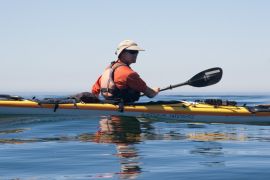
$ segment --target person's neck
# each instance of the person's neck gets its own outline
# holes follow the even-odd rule
[[[124,60],[119,58],[117,61],[118,62],[122,63],[128,66],[131,65],[129,63]]]

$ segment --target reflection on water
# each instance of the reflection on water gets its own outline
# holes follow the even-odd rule
[[[74,143],[78,143],[90,145],[90,149],[95,146],[99,146],[105,149],[109,147],[101,145],[109,145],[114,148],[112,152],[108,153],[110,157],[118,159],[108,166],[117,167],[112,173],[109,169],[103,173],[97,172],[85,177],[102,178],[110,178],[114,177],[122,179],[139,179],[142,174],[151,171],[145,164],[147,158],[153,155],[149,153],[155,153],[156,160],[150,158],[149,164],[153,163],[152,166],[159,165],[154,163],[159,161],[165,156],[179,166],[165,167],[169,169],[172,168],[176,171],[185,162],[185,156],[192,157],[197,166],[205,168],[214,168],[221,167],[226,168],[228,164],[226,145],[229,144],[233,145],[238,143],[247,142],[269,142],[269,138],[270,128],[266,126],[230,125],[215,124],[170,122],[130,117],[111,116],[107,117],[102,117],[93,122],[91,118],[80,121],[73,119],[69,121],[59,119],[51,122],[47,119],[45,124],[41,118],[37,118],[39,123],[31,121],[13,124],[9,126],[0,126],[0,145],[11,144],[14,149],[22,145],[32,143],[34,145],[38,143],[49,142],[55,142],[55,144],[70,143],[70,147],[74,147]],[[145,151],[148,142],[155,142],[157,148],[150,151]],[[70,156],[66,160],[76,155],[79,151],[71,152]],[[96,161],[104,157],[97,154]],[[187,154],[178,154],[179,151],[183,153],[187,152]],[[159,148],[164,151],[159,153]],[[167,154],[163,154],[165,149]]]
[[[195,149],[190,151],[191,154],[198,154],[206,156],[213,156],[211,157],[218,156],[222,156],[223,154],[222,149],[223,151],[223,148],[221,144],[216,142],[207,142],[209,143],[205,143],[195,146],[196,147]]]
[[[26,129],[19,128],[21,129],[10,129],[4,130],[0,130],[0,134],[4,134],[17,133],[23,132],[24,131],[29,129],[24,128]]]
[[[235,133],[226,133],[218,132],[210,133],[206,132],[200,133],[193,132],[195,133],[189,133],[187,138],[191,140],[200,141],[226,141],[230,140],[235,141],[244,141],[248,138],[245,135],[241,134],[239,135]]]
[[[110,117],[105,117],[100,120],[100,125],[99,130],[96,134],[95,138],[95,142],[102,143],[107,143],[105,142],[114,143],[126,143],[126,144],[130,143],[132,144],[140,142],[140,136],[141,132],[140,123],[136,118],[132,117],[126,117],[112,116]]]
[[[190,153],[194,155],[198,155],[206,157],[207,158],[203,160],[205,161],[202,161],[198,162],[202,165],[210,167],[218,167],[225,166],[224,155],[224,151],[221,143],[215,142],[203,142],[202,144],[196,145],[194,149],[189,151],[191,152]]]
[[[100,120],[100,126],[98,131],[93,135],[88,136],[85,134],[80,135],[79,138],[82,141],[86,141],[90,140],[97,143],[112,143],[116,145],[117,152],[116,156],[120,158],[121,167],[121,171],[118,173],[121,179],[134,179],[141,173],[141,169],[139,161],[139,153],[137,148],[133,145],[141,141],[140,137],[141,133],[140,122],[135,118],[128,117],[122,118],[118,116],[111,116],[109,117],[105,117]]]

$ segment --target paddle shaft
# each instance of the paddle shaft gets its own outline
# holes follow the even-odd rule
[[[159,93],[160,92],[163,91],[170,89],[171,89],[182,86],[187,85],[188,85],[188,81],[186,82],[174,85],[171,85],[165,88],[160,89]]]

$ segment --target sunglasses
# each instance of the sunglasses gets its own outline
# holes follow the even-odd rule
[[[130,54],[138,54],[138,51],[136,50],[124,50]]]

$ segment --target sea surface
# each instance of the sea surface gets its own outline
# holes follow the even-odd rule
[[[153,180],[190,179],[270,179],[270,125],[229,124],[205,123],[189,123],[178,121],[154,120],[143,118],[112,116],[113,117],[104,116],[58,117],[46,116],[0,116],[0,179],[27,180],[48,180],[52,179],[67,180],[102,179],[149,179]],[[255,105],[260,104],[270,104],[270,95],[218,96],[181,96],[175,95],[173,96],[160,96],[154,100],[173,100],[178,99],[193,100],[211,98],[218,98],[237,101],[241,104]]]

